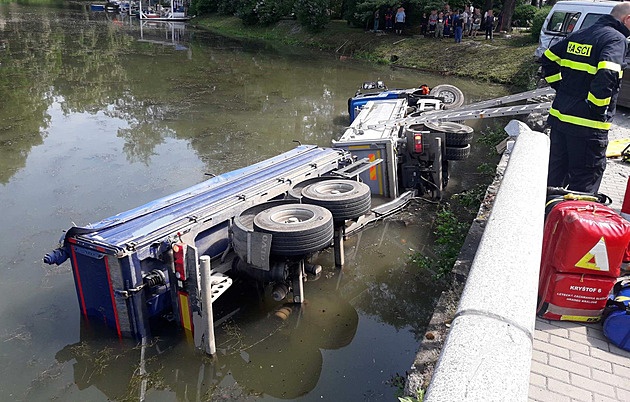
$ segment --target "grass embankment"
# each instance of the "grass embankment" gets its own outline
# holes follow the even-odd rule
[[[514,86],[524,89],[532,86],[536,65],[533,60],[533,55],[536,45],[527,34],[513,35],[509,38],[496,36],[493,41],[486,41],[482,33],[475,39],[465,38],[461,44],[455,44],[452,38],[440,40],[414,35],[375,34],[371,31],[365,32],[361,29],[351,27],[344,21],[332,21],[323,32],[313,33],[308,31],[293,20],[284,20],[271,27],[244,26],[238,18],[230,16],[211,15],[193,19],[195,23],[227,36],[268,40],[273,42],[317,48],[321,50],[333,52],[341,56],[362,59],[380,63],[387,63],[398,66],[454,75]]]

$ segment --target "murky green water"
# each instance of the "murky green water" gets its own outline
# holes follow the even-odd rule
[[[406,264],[408,253],[422,249],[430,230],[434,207],[412,207],[408,212],[361,233],[347,242],[347,265],[342,274],[334,269],[330,251],[320,257],[325,273],[316,281],[306,282],[307,304],[300,308],[269,301],[248,287],[234,287],[219,310],[225,317],[217,330],[218,356],[212,360],[197,353],[178,332],[166,333],[143,348],[131,341],[117,342],[95,324],[81,321],[69,262],[55,269],[41,263],[43,254],[56,246],[57,239],[70,225],[94,222],[205,180],[205,173],[220,174],[292,149],[294,140],[327,146],[347,125],[346,102],[362,81],[380,78],[396,88],[448,82],[459,86],[471,100],[506,94],[504,88],[339,60],[333,56],[303,49],[283,48],[259,42],[231,40],[183,25],[139,25],[139,21],[110,14],[89,12],[87,3],[31,6],[0,3],[0,203],[3,212],[0,216],[0,400],[246,400],[254,399],[351,400],[393,400],[394,390],[387,381],[409,368],[440,289],[435,288],[429,275],[420,274]],[[461,189],[473,177],[475,161],[454,164],[450,191]]]

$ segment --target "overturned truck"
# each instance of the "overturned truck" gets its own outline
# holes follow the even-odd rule
[[[413,197],[424,196],[439,199],[448,182],[448,162],[466,158],[470,151],[472,128],[438,118],[458,110],[444,108],[445,97],[419,93],[419,88],[392,91],[380,86],[376,91],[358,94],[349,101],[352,123],[331,147],[302,145],[270,159],[210,179],[190,188],[84,227],[73,227],[62,236],[59,247],[44,257],[46,264],[60,264],[70,258],[81,313],[85,319],[103,322],[119,337],[146,338],[166,319],[175,322],[194,337],[195,343],[210,353],[215,353],[213,326],[212,303],[229,288],[236,277],[272,286],[274,299],[282,300],[288,297],[297,304],[304,301],[303,283],[306,272],[317,273],[321,268],[310,263],[313,253],[334,246],[336,266],[343,266],[343,236],[404,207]],[[372,206],[372,195],[379,195],[390,200],[376,207]]]

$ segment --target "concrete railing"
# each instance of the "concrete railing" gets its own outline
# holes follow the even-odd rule
[[[425,402],[452,401],[527,401],[537,298],[537,291],[543,232],[549,145],[549,138],[541,133],[521,128],[500,186],[456,313],[425,398]]]

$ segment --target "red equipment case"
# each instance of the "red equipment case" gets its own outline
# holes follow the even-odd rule
[[[541,303],[539,307],[538,315],[544,318],[559,320],[594,322],[599,321],[606,304],[608,296],[616,281],[616,278],[604,276],[572,274],[555,272],[550,275],[542,281],[539,290],[539,299]]]
[[[558,204],[552,209],[545,222],[539,288],[539,302],[537,315],[550,319],[595,322],[600,319],[608,295],[620,273],[620,266],[630,240],[630,224],[609,207],[598,203],[583,201],[572,201]]]
[[[544,230],[542,262],[540,267],[551,266],[558,272],[601,275],[618,278],[621,263],[630,240],[630,223],[618,215],[615,211],[604,205],[598,203],[583,201],[573,201],[559,204],[553,209],[546,220]]]

